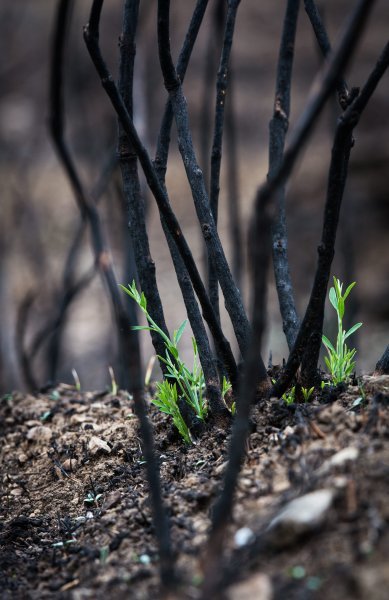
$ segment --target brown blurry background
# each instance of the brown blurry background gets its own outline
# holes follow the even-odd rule
[[[2,0],[0,7],[0,166],[1,190],[0,255],[0,313],[1,317],[0,392],[25,387],[17,357],[17,324],[20,304],[29,292],[36,294],[26,332],[26,345],[52,312],[61,283],[62,268],[79,222],[79,215],[67,181],[59,165],[47,130],[50,45],[56,4],[53,0]],[[351,319],[364,321],[358,337],[358,370],[372,370],[388,341],[389,307],[388,257],[389,77],[386,73],[358,126],[342,213],[333,273],[346,282],[356,279]],[[268,124],[272,113],[276,65],[285,2],[270,0],[242,0],[239,10],[233,57],[240,209],[245,232],[255,192],[267,173]],[[87,189],[91,189],[115,147],[116,121],[109,102],[98,81],[82,39],[82,25],[88,20],[89,0],[75,0],[66,70],[67,138]],[[333,131],[338,110],[335,102],[328,104],[289,182],[287,204],[291,270],[300,315],[305,308],[315,267]],[[107,299],[98,276],[73,304],[64,336],[58,379],[72,382],[71,370],[75,367],[84,389],[100,389],[109,383],[108,365],[116,365],[116,338]],[[136,123],[142,138],[153,156],[161,114],[167,96],[159,72],[156,39],[156,2],[141,0],[135,96]],[[149,236],[168,327],[173,331],[186,316],[155,206],[144,187],[149,213]],[[389,6],[387,0],[378,0],[347,74],[349,86],[362,86],[387,40],[389,28]],[[299,17],[292,96],[291,129],[301,111],[321,60],[303,6]],[[199,265],[203,263],[203,250],[183,167],[173,138],[167,180],[170,197]],[[127,283],[124,255],[128,242],[116,174],[100,203],[100,212],[112,247],[118,281]],[[210,21],[206,16],[184,84],[197,151],[204,104],[204,68],[206,63]],[[102,21],[102,47],[113,74],[117,76],[117,41],[121,28],[122,0],[106,1]],[[269,280],[269,319],[264,359],[271,349],[275,364],[287,355],[272,275]],[[349,11],[356,3],[351,0],[329,0],[321,3],[331,40],[335,40]],[[172,0],[172,44],[176,57],[195,2]],[[229,254],[228,220],[224,169],[220,201],[220,232]],[[78,266],[80,274],[93,263],[87,235]],[[33,363],[38,384],[45,384],[45,367],[39,354]],[[144,363],[151,357],[152,349],[146,333],[142,336]],[[182,338],[184,356],[190,361],[190,331]],[[333,332],[333,316],[328,308],[326,331]],[[231,328],[225,314],[222,321],[231,340]],[[250,296],[246,278],[243,292],[247,304]],[[207,92],[212,109],[214,91]]]

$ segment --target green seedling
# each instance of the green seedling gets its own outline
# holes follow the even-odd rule
[[[281,397],[288,406],[294,403],[296,398],[296,386],[293,386],[286,392]],[[314,391],[314,387],[309,388],[301,387],[301,392],[305,402],[309,401]],[[276,383],[276,379],[272,379],[272,383],[274,384]]]
[[[77,372],[75,368],[74,367],[71,371],[75,383],[75,387],[78,392],[82,391],[81,390],[81,384],[80,379]]]
[[[190,435],[181,415],[177,402],[179,392],[200,420],[205,420],[207,413],[207,407],[203,393],[205,386],[204,376],[200,365],[197,346],[193,337],[192,340],[194,359],[192,371],[189,370],[179,356],[178,345],[187,323],[186,319],[175,332],[171,340],[154,321],[147,310],[147,300],[143,292],[139,293],[136,287],[135,281],[130,285],[121,287],[138,305],[147,318],[148,326],[132,326],[133,330],[144,330],[153,331],[160,335],[164,342],[166,350],[165,356],[157,356],[166,366],[167,373],[166,377],[173,382],[165,381],[157,385],[157,396],[151,401],[161,410],[172,416],[175,425],[186,442],[190,442]]]
[[[189,430],[183,419],[177,403],[177,387],[175,383],[172,384],[165,379],[161,382],[157,382],[157,392],[155,397],[151,402],[163,412],[171,416],[174,424],[182,437],[187,444],[191,443],[191,439]]]
[[[282,398],[288,406],[294,403],[295,401],[295,386],[293,386],[293,387],[282,395]]]
[[[98,502],[102,496],[101,492],[96,494],[92,491],[88,491],[88,492],[85,498],[84,499],[84,503],[88,505],[89,506],[91,506],[95,504],[98,505]]]
[[[356,350],[347,348],[346,339],[362,326],[362,323],[357,323],[350,328],[347,332],[343,329],[343,320],[345,309],[345,301],[355,285],[355,282],[351,283],[347,288],[344,294],[342,294],[343,284],[334,276],[334,287],[330,287],[329,298],[337,314],[338,324],[338,332],[335,347],[325,335],[321,337],[328,354],[324,359],[332,380],[332,383],[336,385],[343,382],[347,381],[354,370],[355,364],[354,358],[356,354]]]
[[[304,401],[307,402],[309,401],[314,391],[314,387],[309,388],[302,387],[301,390]]]

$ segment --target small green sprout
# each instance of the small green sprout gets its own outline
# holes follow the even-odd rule
[[[355,365],[354,358],[357,350],[348,348],[345,342],[347,338],[363,325],[361,323],[357,323],[350,328],[347,332],[343,329],[343,320],[345,309],[345,301],[355,285],[355,282],[351,283],[347,288],[344,294],[342,295],[343,284],[334,276],[334,287],[330,287],[329,298],[331,303],[336,310],[338,322],[338,331],[336,343],[336,348],[324,334],[322,340],[328,354],[325,358],[325,362],[330,373],[333,384],[337,385],[339,383],[347,381],[354,369]]]
[[[302,387],[301,390],[305,403],[306,401],[307,403],[310,399],[314,391],[314,387],[309,388]]]
[[[282,395],[282,398],[288,406],[294,403],[295,401],[295,386],[292,386],[290,390],[286,392]]]
[[[281,397],[288,406],[294,403],[296,399],[296,386],[293,386],[281,396]],[[314,391],[314,387],[309,388],[301,387],[301,392],[305,402],[309,401]],[[272,383],[274,384],[276,383],[276,379],[272,379]]]
[[[80,379],[77,372],[75,368],[74,367],[71,371],[75,383],[75,387],[78,392],[82,391],[81,390],[81,384]]]
[[[163,412],[171,416],[174,424],[186,443],[191,443],[191,439],[189,430],[182,416],[177,403],[177,387],[175,383],[171,384],[166,379],[161,382],[157,382],[157,392],[155,398],[152,399],[152,403]]]
[[[88,491],[88,492],[85,498],[84,499],[84,503],[90,506],[95,504],[98,505],[98,502],[102,496],[102,494],[100,493],[95,494],[95,492],[93,491]]]

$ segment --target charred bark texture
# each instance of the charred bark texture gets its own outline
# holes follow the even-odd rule
[[[269,126],[270,133],[269,146],[269,179],[273,177],[281,165],[289,122],[292,73],[295,39],[299,6],[299,1],[288,0],[279,53],[275,99],[273,116]],[[274,273],[284,331],[290,351],[295,341],[299,326],[299,320],[295,304],[293,289],[290,273],[288,255],[288,243],[286,219],[286,192],[284,183],[278,189],[275,195],[277,210],[272,229],[272,249]]]

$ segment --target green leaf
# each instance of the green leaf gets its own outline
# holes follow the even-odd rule
[[[324,360],[326,365],[330,373],[331,372],[332,372],[331,364],[329,359],[326,355],[324,358]]]
[[[329,298],[331,303],[337,312],[338,308],[338,301],[336,293],[334,288],[332,286],[329,293]]]
[[[352,282],[347,288],[343,297],[344,300],[346,300],[346,299],[353,288],[356,284],[356,282]]]
[[[322,341],[326,347],[328,351],[330,351],[335,354],[336,354],[335,350],[332,344],[328,338],[323,334],[322,337]]]
[[[134,331],[144,331],[142,330],[149,331],[154,331],[156,330],[152,327],[148,326],[141,326],[137,325],[135,326],[131,326],[131,329]]]
[[[173,338],[176,345],[177,344],[178,344],[181,338],[187,324],[187,319],[185,319],[176,332],[175,330],[174,333]]]
[[[139,304],[142,309],[146,312],[147,308],[147,300],[145,295],[144,292],[142,292],[140,298],[140,302]]]
[[[336,294],[338,298],[342,296],[342,289],[343,285],[335,276],[333,277]]]
[[[338,300],[338,312],[340,319],[343,319],[345,308],[344,304],[344,300],[342,296],[340,296]]]
[[[125,286],[121,284],[119,284],[119,287],[127,294],[131,296],[132,296],[132,294],[130,290]]]
[[[179,354],[178,350],[173,344],[169,344],[168,349],[171,355],[176,359],[178,359]]]
[[[363,323],[360,322],[351,327],[344,335],[344,339],[346,339],[348,337],[358,329],[362,326]]]

